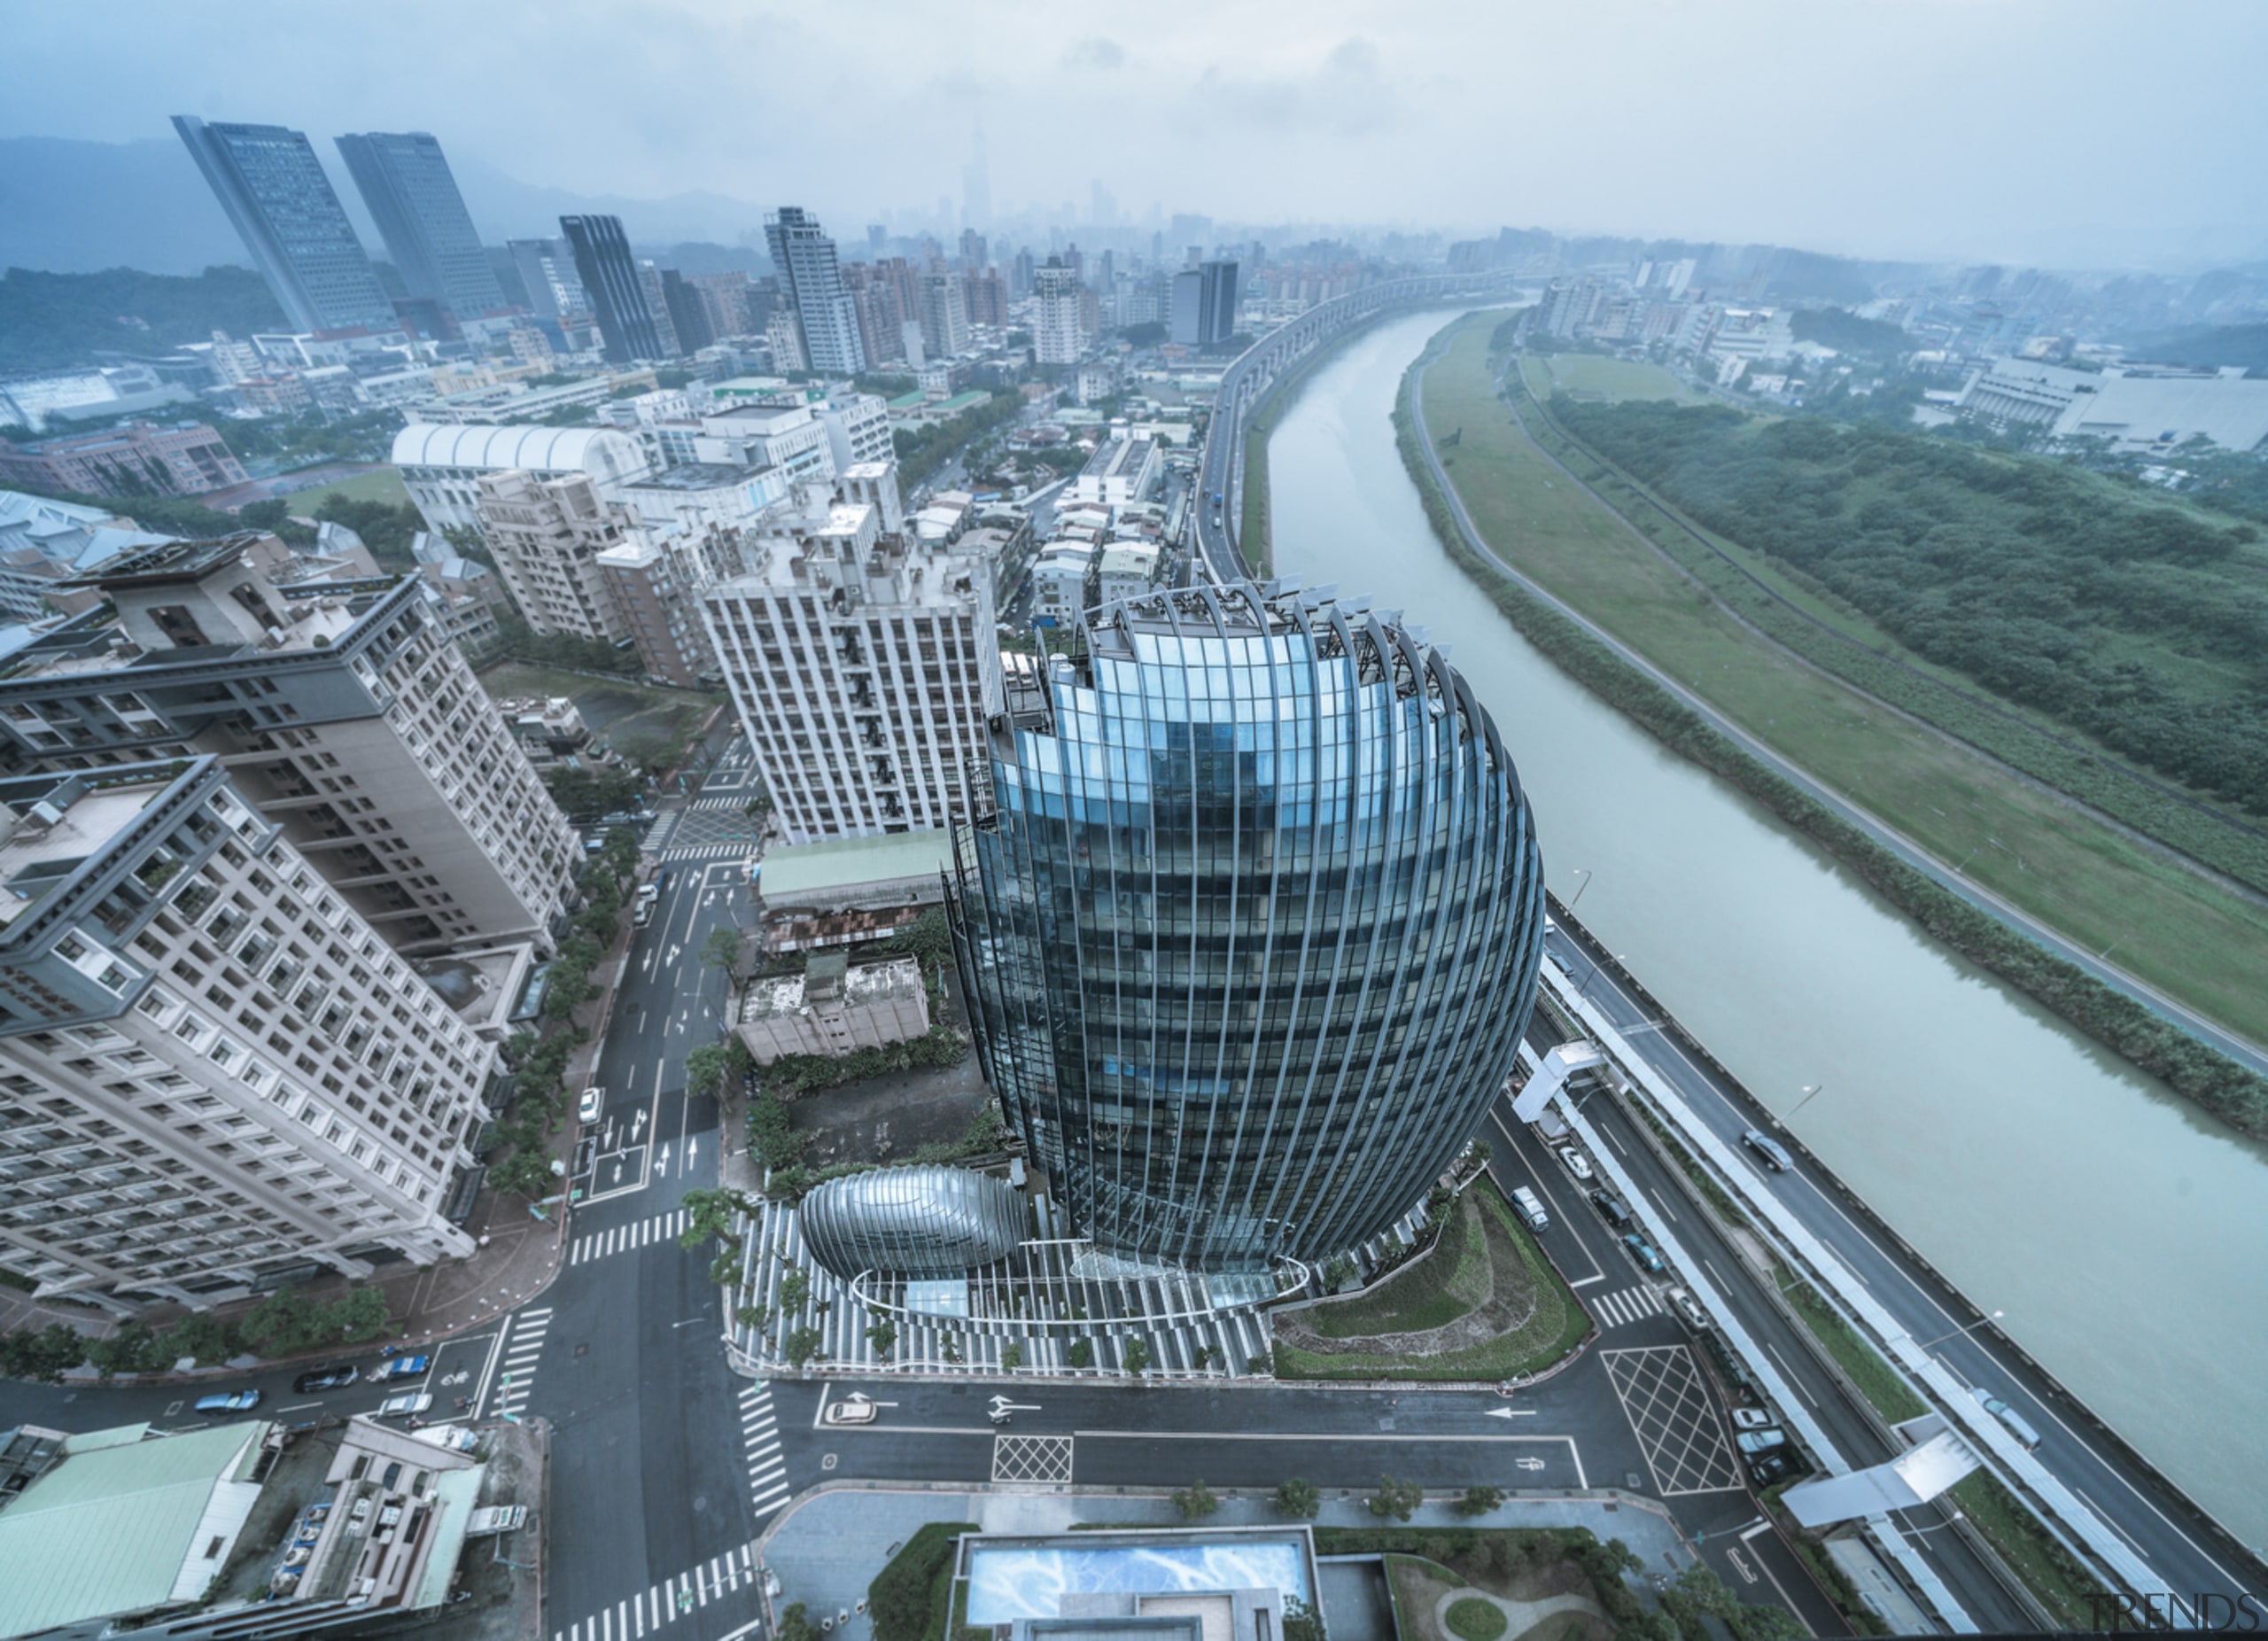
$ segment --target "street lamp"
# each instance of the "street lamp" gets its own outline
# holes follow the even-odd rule
[[[1783,1116],[1773,1117],[1775,1126],[1783,1128],[1802,1108],[1824,1091],[1825,1084],[1814,1085],[1804,1085],[1804,1097]]]
[[[1586,891],[1594,875],[1589,868],[1575,868],[1582,880],[1574,895],[1567,903],[1567,909],[1571,915],[1583,891]]]
[[[1930,1341],[1918,1343],[1917,1348],[1925,1351],[1953,1337],[1969,1333],[2000,1319],[2006,1313],[2001,1310],[1996,1310],[1974,1322],[1940,1335]]]
[[[1604,966],[1596,960],[1591,960],[1591,972],[1579,990],[1578,1003],[1583,1001],[1590,986],[1600,976]],[[1612,953],[1612,960],[1619,963],[1623,961],[1627,954]]]

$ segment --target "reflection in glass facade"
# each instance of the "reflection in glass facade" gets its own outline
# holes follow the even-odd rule
[[[1239,586],[1183,590],[1116,604],[1092,617],[1084,663],[1057,658],[1044,686],[1015,698],[991,764],[994,812],[961,830],[952,899],[958,953],[985,1072],[1080,1233],[1115,1252],[1217,1269],[1329,1256],[1379,1235],[1416,1204],[1474,1131],[1509,1069],[1536,988],[1543,923],[1542,883],[1531,814],[1495,726],[1445,659],[1395,617],[1319,595]]]
[[[958,1277],[1006,1257],[1022,1241],[1026,1230],[1023,1198],[1006,1180],[946,1165],[913,1165],[880,1170],[824,1181],[804,1197],[798,1211],[802,1233],[813,1256],[830,1272],[848,1280],[867,1272],[928,1278]]]

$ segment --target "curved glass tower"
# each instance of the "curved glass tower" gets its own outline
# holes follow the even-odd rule
[[[1119,1254],[1223,1270],[1328,1256],[1375,1237],[1417,1204],[1472,1132],[1509,1070],[1536,987],[1545,914],[1531,813],[1494,724],[1444,658],[1396,617],[1277,586],[1182,589],[1112,605],[1090,618],[1086,656],[1014,685],[991,764],[994,812],[961,829],[951,899],[958,954],[985,1073],[1080,1233]]]

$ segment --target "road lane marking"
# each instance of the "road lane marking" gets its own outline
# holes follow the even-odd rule
[[[1766,1348],[1778,1363],[1787,1378],[1812,1405],[1815,1410],[1819,1405],[1817,1398],[1790,1365],[1773,1343],[1768,1340],[1764,1342]]]

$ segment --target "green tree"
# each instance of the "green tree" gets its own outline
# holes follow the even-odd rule
[[[722,1085],[726,1062],[726,1051],[721,1044],[701,1044],[687,1051],[684,1062],[687,1091],[696,1097],[715,1095]]]
[[[1485,1515],[1499,1508],[1504,1501],[1506,1496],[1502,1489],[1489,1485],[1473,1485],[1467,1488],[1455,1507],[1458,1513],[1469,1517]]]
[[[791,1316],[800,1312],[810,1298],[812,1284],[808,1272],[800,1266],[793,1266],[782,1274],[778,1291],[779,1307],[783,1315]]]
[[[321,1313],[298,1289],[286,1287],[273,1293],[238,1323],[239,1331],[247,1344],[261,1355],[273,1357],[290,1354],[322,1342],[322,1320]]]
[[[714,1237],[728,1251],[739,1252],[743,1240],[735,1228],[736,1216],[754,1216],[756,1206],[740,1192],[721,1188],[696,1188],[686,1193],[680,1202],[687,1214],[686,1227],[680,1236],[680,1246],[691,1250]]]
[[[804,1602],[796,1602],[790,1605],[781,1614],[776,1631],[776,1641],[825,1641],[820,1629],[808,1618]]]
[[[167,1354],[164,1339],[139,1318],[125,1321],[112,1336],[89,1342],[85,1359],[105,1376],[155,1372],[169,1365],[173,1358]]]
[[[897,1341],[897,1331],[894,1322],[886,1317],[878,1316],[865,1331],[865,1335],[872,1345],[878,1357],[888,1357]]]
[[[819,1354],[825,1339],[818,1328],[806,1326],[792,1330],[782,1342],[781,1351],[784,1357],[793,1367],[801,1368]]]
[[[1373,1515],[1388,1516],[1399,1521],[1408,1521],[1423,1503],[1425,1496],[1423,1488],[1413,1482],[1382,1474],[1376,1493],[1366,1501],[1369,1509]]]
[[[156,1365],[161,1369],[185,1357],[192,1358],[200,1366],[218,1365],[241,1351],[243,1343],[233,1324],[209,1312],[192,1314],[181,1319],[159,1337],[162,1357]]]
[[[1293,1478],[1280,1483],[1273,1497],[1274,1506],[1282,1513],[1297,1518],[1312,1519],[1319,1513],[1321,1499],[1320,1490],[1315,1484],[1303,1478]]]
[[[555,1176],[551,1172],[549,1152],[536,1144],[517,1147],[509,1157],[491,1168],[487,1183],[500,1192],[516,1194],[532,1202],[552,1193]]]
[[[743,942],[742,931],[736,926],[726,925],[711,930],[700,952],[701,960],[731,974],[736,969],[740,961]]]
[[[1216,1513],[1219,1508],[1219,1501],[1201,1478],[1193,1482],[1189,1487],[1174,1490],[1170,1495],[1171,1501],[1184,1521],[1193,1521]]]
[[[1152,1364],[1152,1349],[1146,1340],[1139,1335],[1126,1340],[1122,1354],[1122,1364],[1125,1371],[1137,1375],[1144,1373]]]
[[[377,1338],[388,1331],[393,1321],[384,1289],[375,1286],[353,1287],[338,1300],[325,1308],[323,1324],[331,1336],[346,1342],[359,1343]]]
[[[1067,1349],[1066,1359],[1068,1365],[1075,1369],[1084,1370],[1092,1365],[1094,1356],[1092,1342],[1084,1337],[1074,1341]]]
[[[1023,1358],[1023,1348],[1021,1342],[1012,1341],[1002,1345],[999,1354],[1000,1367],[1005,1371],[1014,1372],[1021,1368]]]
[[[59,1381],[66,1372],[79,1365],[88,1357],[89,1341],[59,1321],[37,1332],[25,1331],[0,1336],[0,1372],[11,1376]]]
[[[1328,1641],[1325,1627],[1320,1614],[1300,1597],[1292,1594],[1284,1600],[1280,1629],[1282,1641]]]

